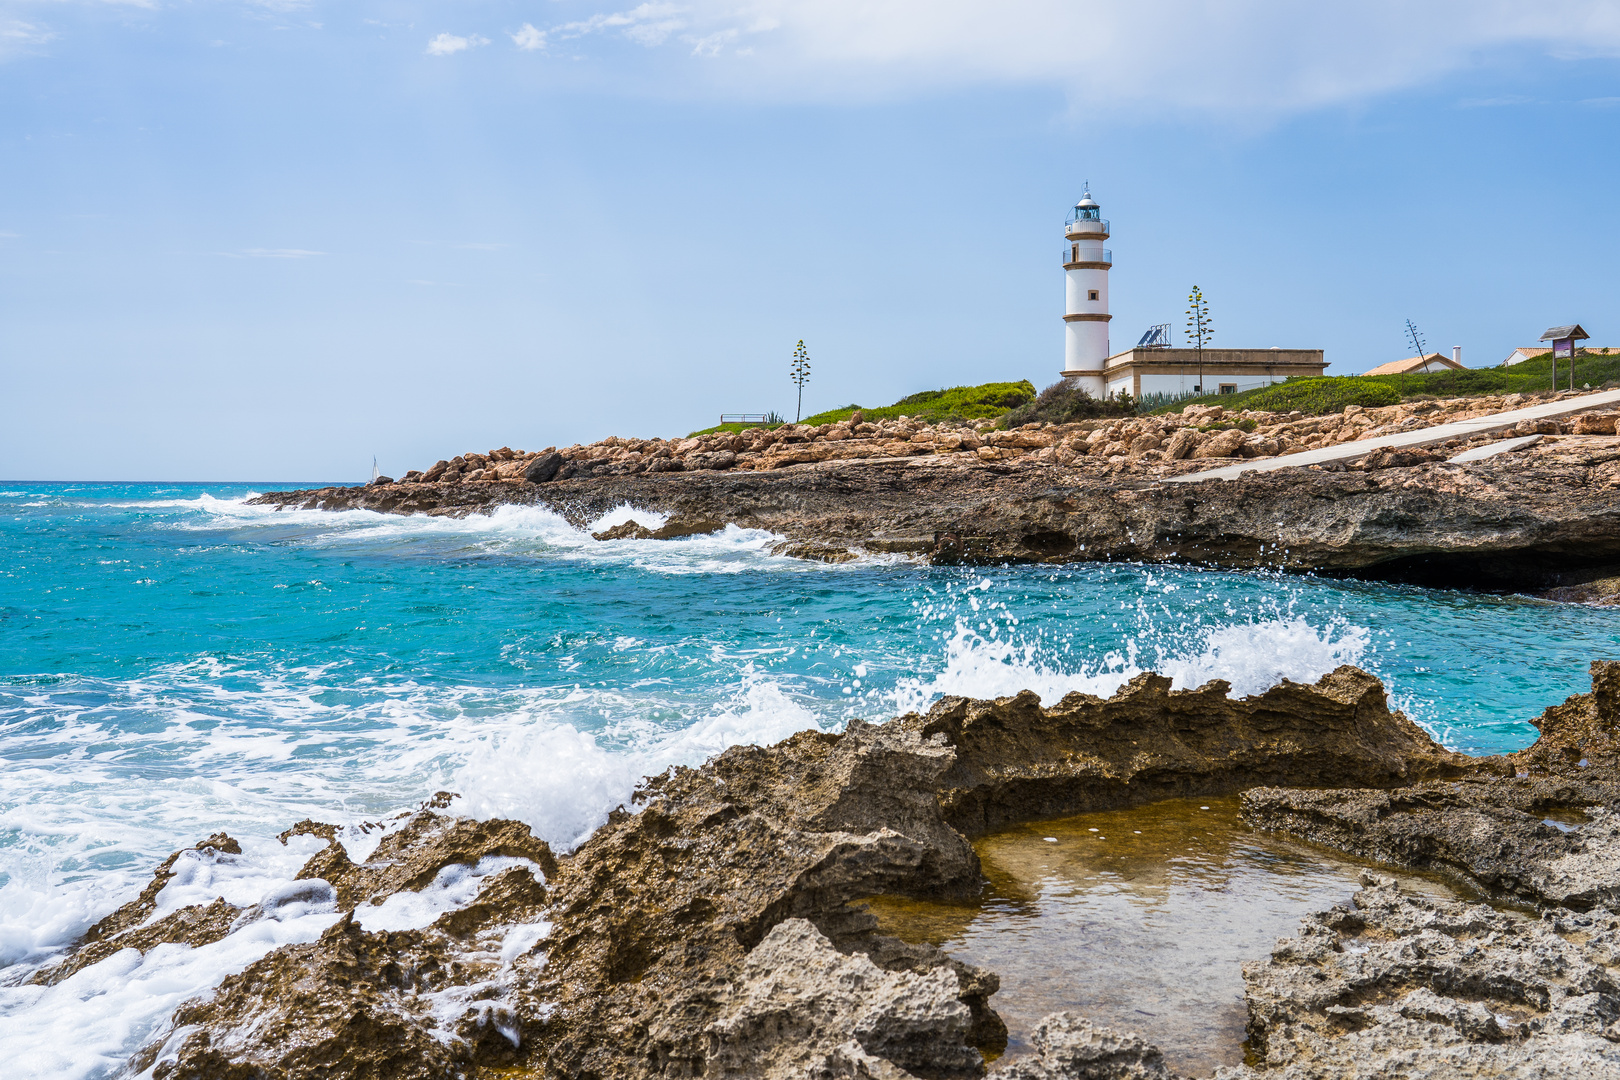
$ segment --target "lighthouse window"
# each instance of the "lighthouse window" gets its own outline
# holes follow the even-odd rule
[[[1088,290],[1088,299],[1091,301],[1095,301],[1099,300],[1099,290]]]

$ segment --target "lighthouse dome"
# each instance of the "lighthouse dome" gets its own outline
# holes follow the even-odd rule
[[[1088,184],[1080,201],[1076,203],[1067,220],[1067,224],[1084,221],[1088,222],[1101,220],[1099,204],[1093,200]]]

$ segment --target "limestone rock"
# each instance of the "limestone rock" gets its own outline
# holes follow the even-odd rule
[[[791,1080],[809,1076],[908,1077],[916,1073],[939,1078],[980,1076],[984,1065],[979,1051],[965,1042],[971,1023],[970,1009],[958,999],[958,979],[948,967],[921,974],[885,971],[862,954],[842,955],[809,921],[789,919],[777,924],[747,956],[740,981],[719,1017],[708,1028],[714,1044],[705,1076]]]
[[[685,460],[687,468],[696,469],[725,470],[734,467],[737,462],[737,454],[728,449],[705,453],[703,452],[689,454]]]
[[[1171,691],[1171,680],[1155,674],[1141,674],[1107,700],[1072,692],[1048,710],[1032,692],[988,702],[946,697],[924,716],[908,715],[896,723],[954,748],[955,761],[942,778],[940,799],[951,824],[971,837],[1011,822],[1142,803],[1193,793],[1228,793],[1286,776],[1291,784],[1326,785],[1356,775],[1362,783],[1388,785],[1464,773],[1469,759],[1443,749],[1403,714],[1390,712],[1382,683],[1362,670],[1344,665],[1309,687],[1286,681],[1256,696],[1233,700],[1227,683],[1215,680],[1195,690]]]
[[[1189,428],[1181,428],[1172,435],[1165,447],[1166,457],[1170,460],[1180,460],[1188,457],[1198,446],[1202,439],[1201,434]]]
[[[1305,920],[1297,937],[1279,942],[1269,962],[1245,964],[1249,1045],[1264,1067],[1222,1071],[1227,1080],[1361,1080],[1365,1078],[1433,1078],[1538,1077],[1601,1080],[1620,1078],[1620,994],[1612,970],[1620,954],[1620,919],[1611,913],[1585,914],[1557,911],[1534,921],[1483,906],[1403,894],[1390,880],[1364,874],[1365,887],[1347,904]]]
[[[1040,1020],[1032,1037],[1036,1055],[994,1069],[990,1074],[991,1080],[1176,1080],[1175,1076],[1165,1065],[1160,1051],[1134,1033],[1117,1033],[1072,1013],[1064,1012]]]
[[[1611,435],[1616,433],[1617,414],[1612,412],[1586,413],[1575,416],[1570,423],[1571,433],[1579,435],[1599,434],[1604,435]]]
[[[1212,433],[1192,452],[1191,456],[1198,459],[1231,457],[1240,455],[1246,440],[1245,433],[1238,428],[1230,428]]]
[[[604,530],[590,534],[594,540],[605,541],[626,539],[645,540],[654,539],[654,531],[643,526],[634,520],[630,520]]]

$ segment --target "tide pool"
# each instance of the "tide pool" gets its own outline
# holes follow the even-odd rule
[[[1587,686],[1588,661],[1620,656],[1620,612],[1533,600],[1296,577],[1115,564],[1057,567],[929,568],[892,556],[833,566],[770,556],[771,534],[737,529],[678,541],[597,541],[549,511],[520,507],[466,520],[275,510],[245,505],[254,485],[0,484],[0,966],[0,1041],[23,1047],[48,1037],[41,1009],[78,1009],[81,1050],[49,1075],[104,1075],[147,1039],[162,1018],[138,1022],[87,990],[73,1007],[18,988],[29,972],[134,893],[168,852],[224,829],[262,862],[267,890],[297,869],[274,835],[304,816],[353,826],[411,808],[441,789],[460,793],[459,812],[520,818],[559,848],[578,843],[651,772],[701,761],[731,744],[772,742],[811,725],[833,731],[851,717],[880,720],[949,695],[996,696],[1033,688],[1049,703],[1073,690],[1106,695],[1140,670],[1159,670],[1187,687],[1218,677],[1251,694],[1286,678],[1310,681],[1341,663],[1357,663],[1383,678],[1395,702],[1449,746],[1475,754],[1519,749],[1535,738],[1527,719]],[[629,519],[657,525],[658,516],[622,507],[591,528]],[[241,951],[206,974],[217,981]]]

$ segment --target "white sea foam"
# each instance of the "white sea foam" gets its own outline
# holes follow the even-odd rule
[[[603,746],[598,736],[581,732],[570,725],[527,724],[491,734],[454,778],[455,788],[466,793],[465,810],[477,817],[511,817],[529,824],[535,833],[566,850],[577,846],[601,825],[615,806],[628,803],[638,781],[674,765],[695,766],[733,745],[768,745],[820,723],[818,716],[772,681],[750,677],[728,703],[706,712],[681,729],[661,733],[637,724],[622,725],[619,734],[637,731],[628,748],[616,751]]]
[[[244,841],[242,854],[192,857],[172,886],[177,891],[166,900],[160,892],[160,909],[225,894],[252,906],[222,940],[194,948],[176,944],[162,944],[143,954],[128,948],[81,970],[54,986],[12,985],[0,987],[0,1044],[6,1048],[6,1075],[20,1080],[99,1077],[119,1072],[132,1052],[160,1035],[178,1004],[205,992],[277,947],[316,940],[338,917],[330,886],[318,881],[292,881],[305,845],[295,844],[286,852],[274,840]]]
[[[622,503],[589,524],[585,531],[591,533],[600,532],[633,521],[650,530],[657,530],[668,522],[668,514],[636,507]]]
[[[1035,692],[1050,706],[1072,691],[1105,698],[1146,669],[1171,677],[1174,689],[1192,689],[1216,678],[1228,681],[1237,697],[1258,693],[1282,681],[1312,682],[1340,665],[1357,663],[1370,643],[1366,629],[1347,625],[1318,628],[1297,617],[1209,628],[1192,647],[1160,654],[1148,667],[1142,666],[1140,647],[1133,641],[1091,666],[1064,667],[1038,645],[981,633],[967,620],[959,620],[946,645],[946,667],[936,675],[900,679],[890,699],[896,712],[921,710],[943,695],[985,698],[1009,696],[1027,689]]]
[[[475,899],[485,878],[515,866],[526,866],[537,881],[544,881],[543,871],[529,859],[506,856],[485,856],[475,865],[452,864],[442,868],[428,885],[417,891],[403,891],[390,894],[379,904],[363,904],[355,909],[354,919],[366,932],[416,930],[427,926],[444,913],[464,907]]]

